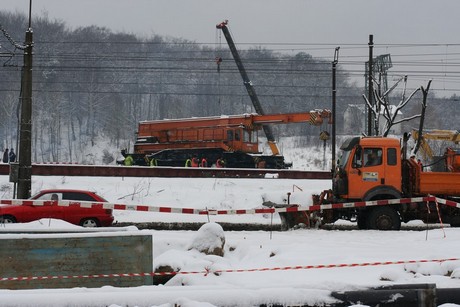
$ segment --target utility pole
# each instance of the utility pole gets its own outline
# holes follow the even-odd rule
[[[367,134],[368,136],[372,136],[372,113],[373,115],[371,108],[373,105],[373,79],[372,81],[373,75],[373,35],[369,35],[369,51],[368,72],[368,99],[370,106],[367,107]]]
[[[332,171],[334,171],[336,166],[336,90],[336,73],[338,61],[339,51],[340,47],[335,47],[334,59],[332,63],[332,140],[331,144],[332,148]]]
[[[30,0],[29,7],[29,22],[25,37],[24,63],[23,68],[22,80],[20,128],[20,133],[18,159],[19,164],[18,185],[17,197],[21,199],[26,199],[30,197],[31,193],[31,180],[32,168],[31,164],[32,118],[32,66],[33,44],[33,33],[31,25],[31,16],[32,0]]]

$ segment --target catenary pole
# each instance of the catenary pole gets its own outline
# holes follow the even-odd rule
[[[368,112],[367,113],[367,134],[368,136],[372,136],[372,111],[371,109],[373,105],[373,80],[372,82],[373,74],[373,45],[374,47],[373,38],[373,34],[369,35],[369,41],[368,45],[369,45],[368,77],[368,97],[369,105],[371,105],[367,107]]]
[[[336,91],[337,93],[336,84],[336,72],[337,68],[339,51],[340,47],[335,47],[334,59],[332,63],[332,140],[331,144],[332,150],[332,171],[334,171],[336,166]]]
[[[18,185],[17,197],[21,199],[29,198],[31,194],[31,178],[32,170],[31,162],[32,120],[32,66],[33,44],[33,33],[31,25],[31,16],[32,0],[30,0],[29,7],[29,22],[25,37],[24,64],[23,69],[22,90],[20,125],[20,133],[18,159],[19,164]]]

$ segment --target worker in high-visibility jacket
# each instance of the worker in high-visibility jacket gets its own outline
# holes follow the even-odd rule
[[[149,165],[150,167],[154,167],[157,166],[157,160],[153,157],[151,157],[149,161]]]
[[[134,161],[131,155],[127,155],[124,160],[124,165],[127,166],[132,166],[134,162]]]

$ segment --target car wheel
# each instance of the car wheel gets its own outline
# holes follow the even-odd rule
[[[18,221],[15,218],[15,217],[8,215],[2,215],[4,216],[0,216],[0,223],[15,223]]]
[[[80,226],[85,227],[99,227],[99,221],[97,219],[93,218],[86,218],[88,219],[84,219],[80,222]]]

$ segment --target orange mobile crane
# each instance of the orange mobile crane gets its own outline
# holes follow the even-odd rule
[[[159,166],[185,166],[185,161],[194,156],[198,158],[206,158],[210,165],[218,159],[223,158],[226,163],[226,167],[243,168],[251,168],[260,167],[281,169],[287,168],[291,165],[285,162],[282,155],[262,155],[258,147],[258,131],[262,129],[262,125],[297,123],[306,123],[314,125],[320,125],[326,120],[330,123],[332,113],[328,110],[315,110],[308,112],[277,114],[251,114],[205,117],[143,121],[139,123],[138,136],[134,146],[134,154],[131,154],[135,165],[147,165],[147,160],[154,158]],[[126,150],[123,155],[127,155]]]
[[[252,83],[247,74],[227,26],[228,20],[216,25],[216,29],[221,29],[224,34],[249,96],[257,114],[251,114],[177,119],[171,120],[144,121],[139,123],[138,137],[134,147],[134,153],[129,155],[133,157],[135,165],[147,165],[153,158],[158,166],[185,166],[185,161],[194,156],[198,158],[206,158],[209,165],[221,158],[225,159],[226,167],[239,168],[249,168],[260,167],[278,169],[288,168],[293,164],[285,162],[278,148],[270,125],[274,124],[306,122],[315,125],[321,125],[326,118],[329,124],[333,123],[330,110],[316,110],[308,112],[285,114],[265,114]],[[273,155],[261,155],[258,146],[258,130],[263,130]],[[126,157],[128,153],[124,149],[121,154]]]

